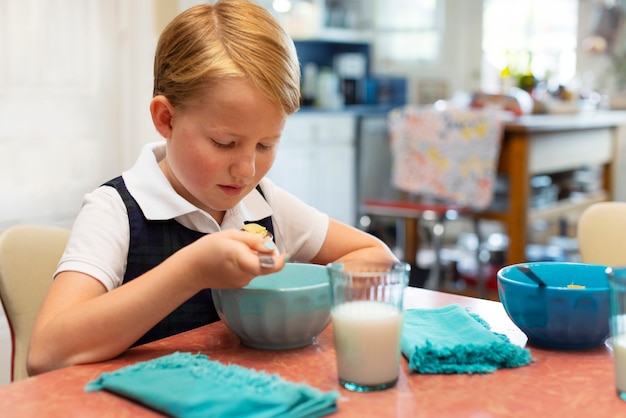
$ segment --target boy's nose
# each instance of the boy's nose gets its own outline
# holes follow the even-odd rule
[[[238,159],[232,166],[231,170],[232,170],[231,174],[236,177],[250,177],[254,176],[256,169],[255,164],[255,158],[254,154],[250,155],[242,154]]]

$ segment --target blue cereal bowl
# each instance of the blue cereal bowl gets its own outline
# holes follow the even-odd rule
[[[548,348],[571,350],[589,349],[602,345],[609,335],[609,324],[610,310],[608,278],[605,272],[607,266],[581,263],[557,262],[540,262],[511,265],[500,269],[497,274],[498,293],[501,301],[509,317],[527,336],[530,344]],[[539,286],[517,268],[522,265],[528,265],[548,286],[543,287]]]
[[[312,344],[317,336],[330,324],[331,294],[328,275],[325,266],[300,263],[287,263],[283,269],[279,272],[254,278],[247,286],[239,289],[212,289],[213,300],[219,316],[225,324],[240,340],[244,345],[255,348],[271,350],[294,349]]]

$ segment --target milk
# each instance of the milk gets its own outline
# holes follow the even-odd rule
[[[622,393],[626,393],[626,334],[620,334],[620,335],[612,337],[612,341],[613,353],[615,365],[615,372],[616,386],[618,391]]]
[[[332,322],[333,326],[339,379],[360,386],[375,386],[388,383],[393,384],[398,378],[400,354],[400,339],[402,323],[402,312],[396,307],[382,302],[366,301],[346,302],[334,308],[332,312]]]

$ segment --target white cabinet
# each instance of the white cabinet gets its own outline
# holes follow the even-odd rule
[[[330,113],[311,112],[294,114],[288,118],[283,134],[275,163],[268,175],[275,183],[309,204],[328,214],[333,218],[355,226],[356,210],[356,176],[355,159],[356,116],[348,112]]]

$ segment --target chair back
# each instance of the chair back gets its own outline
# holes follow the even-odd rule
[[[581,261],[588,263],[610,266],[626,266],[626,202],[611,201],[596,203],[585,209],[578,220],[577,231],[577,236]]]
[[[498,109],[461,109],[451,108],[439,110],[432,106],[408,105],[391,111],[388,118],[392,155],[392,182],[394,187],[410,194],[425,196],[448,203],[471,207],[473,209],[484,209],[492,202],[502,134],[503,122]]]
[[[52,281],[52,277],[64,250],[69,236],[69,229],[45,226],[25,225],[14,225],[0,233],[0,298],[6,314],[10,329],[12,341],[11,379],[13,381],[28,377],[26,366],[27,353],[33,326],[46,293]]]

